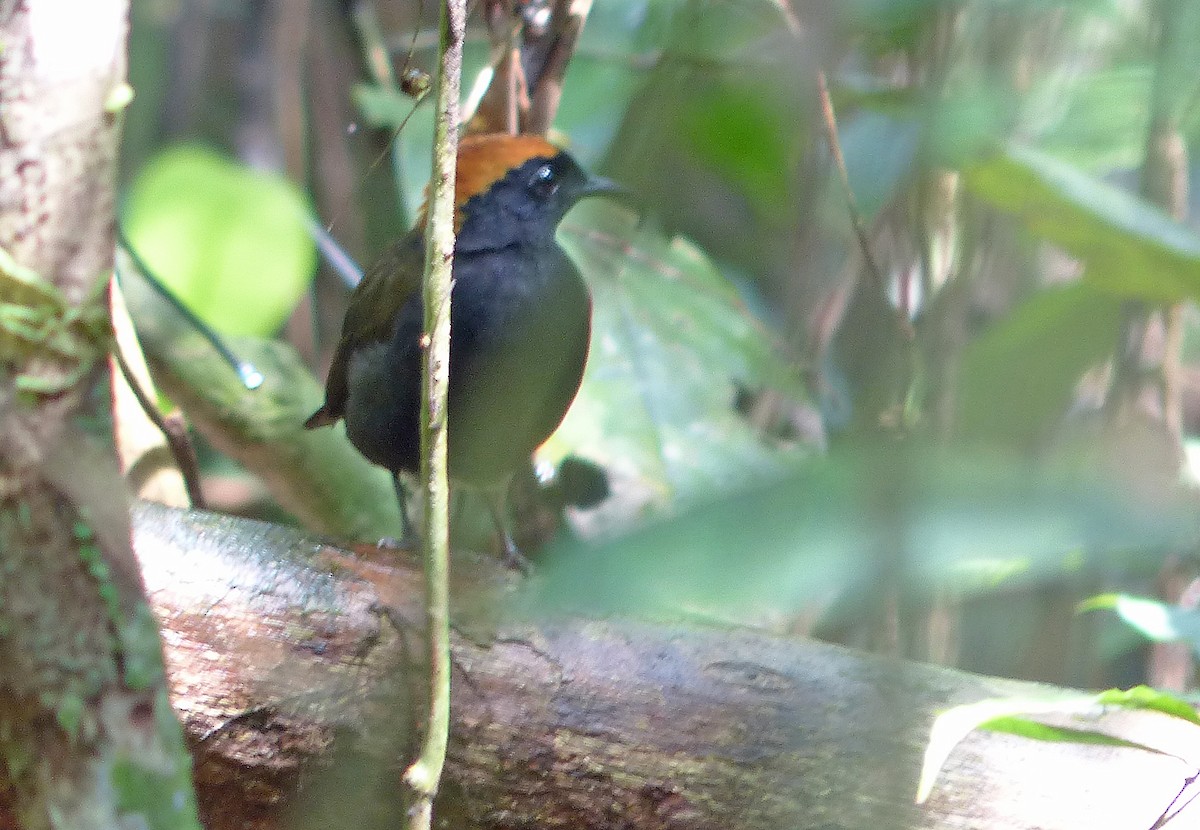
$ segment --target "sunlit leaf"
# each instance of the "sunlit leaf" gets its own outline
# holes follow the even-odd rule
[[[1200,297],[1200,237],[1153,206],[1125,191],[1090,177],[1070,165],[1031,148],[1011,145],[994,157],[964,169],[965,181],[972,191],[995,206],[1015,215],[1032,233],[1055,244],[1087,263],[1086,278],[1099,288],[1119,296],[1157,302],[1171,302]]]
[[[253,171],[213,152],[199,147],[179,147],[163,152],[148,164],[131,187],[124,218],[126,232],[138,252],[159,277],[185,304],[216,329],[231,334],[273,335],[307,288],[316,262],[315,246],[304,224],[311,211],[300,189],[279,176]]]
[[[1191,646],[1193,651],[1200,656],[1200,612],[1139,596],[1130,596],[1126,594],[1100,594],[1079,604],[1080,611],[1101,611],[1106,608],[1116,612],[1119,617],[1143,637],[1157,643],[1171,643],[1184,642]]]
[[[1166,755],[1170,754],[1148,745],[1119,738],[1091,729],[1051,725],[1030,719],[1037,716],[1096,716],[1107,706],[1156,710],[1182,718],[1176,711],[1182,708],[1191,711],[1185,702],[1143,687],[1127,691],[1113,690],[1096,695],[1062,692],[1035,698],[1019,697],[987,700],[955,707],[938,715],[934,722],[924,755],[916,798],[916,803],[924,803],[930,795],[937,777],[953,750],[971,733],[977,730],[993,731],[1048,742],[1088,744],[1130,748]],[[1154,699],[1155,705],[1128,705],[1122,702],[1127,699],[1139,701]],[[1187,720],[1196,723],[1194,712]]]
[[[1122,594],[1104,594],[1091,598],[1080,604],[1079,611],[1112,610],[1127,624],[1148,639],[1157,642],[1186,641],[1200,655],[1200,613],[1156,600]]]
[[[1193,704],[1171,693],[1140,685],[1127,690],[1111,689],[1099,693],[1096,698],[1101,705],[1127,709],[1155,711],[1200,726],[1200,717]]]

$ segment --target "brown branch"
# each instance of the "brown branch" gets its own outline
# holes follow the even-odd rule
[[[447,769],[437,810],[454,828],[610,828],[728,830],[890,827],[1089,830],[1098,827],[1150,827],[1194,770],[1174,758],[1128,749],[1038,742],[978,733],[955,750],[927,806],[913,806],[918,769],[933,715],[951,705],[1000,695],[1044,695],[1048,689],[865,655],[826,645],[754,631],[630,621],[512,618],[503,611],[514,578],[492,559],[458,558],[454,567],[454,713]],[[422,687],[420,570],[411,556],[392,562],[349,554],[289,528],[143,504],[135,512],[138,550],[152,595],[167,630],[176,704],[197,744],[197,774],[208,830],[398,823],[394,770],[410,751]],[[1200,757],[1198,730],[1159,715],[1112,712],[1087,725],[1188,758]],[[1183,805],[1178,826],[1200,819],[1200,807]]]
[[[548,35],[552,40],[540,73],[536,78],[531,79],[531,107],[524,131],[537,134],[546,134],[552,125],[560,103],[566,72],[592,4],[591,0],[556,0]]]

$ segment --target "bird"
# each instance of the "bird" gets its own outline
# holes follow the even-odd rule
[[[555,239],[556,229],[568,210],[585,197],[603,195],[629,201],[632,194],[616,182],[586,173],[570,155],[539,136],[502,134],[465,135],[459,143],[455,189],[455,224],[448,403],[448,467],[450,479],[485,493],[508,566],[527,568],[508,528],[504,495],[511,476],[558,427],[580,388],[587,358],[591,328],[591,295],[578,269]],[[310,430],[344,420],[348,439],[366,459],[392,473],[407,536],[411,536],[400,473],[415,473],[419,467],[423,302],[420,289],[425,255],[425,207],[412,230],[389,247],[353,291],[327,377],[324,403],[303,425]]]

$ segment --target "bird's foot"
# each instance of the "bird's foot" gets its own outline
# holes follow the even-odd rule
[[[382,550],[391,550],[396,551],[400,550],[411,551],[419,550],[420,540],[415,534],[406,534],[399,538],[389,536],[379,539],[377,543],[377,547]]]
[[[505,567],[511,570],[518,571],[527,576],[532,573],[533,567],[532,562],[521,553],[511,536],[506,531],[501,538],[502,547],[501,560]]]

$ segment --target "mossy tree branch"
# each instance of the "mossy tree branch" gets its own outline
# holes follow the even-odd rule
[[[112,339],[105,294],[112,269],[114,182],[121,113],[131,94],[125,80],[126,0],[18,2],[0,4],[0,337],[0,659],[0,793],[11,794],[20,825],[31,830],[107,830],[114,827],[197,828],[188,756],[168,702],[161,647],[132,550],[127,506],[113,451],[88,438],[75,422],[85,415]]]

